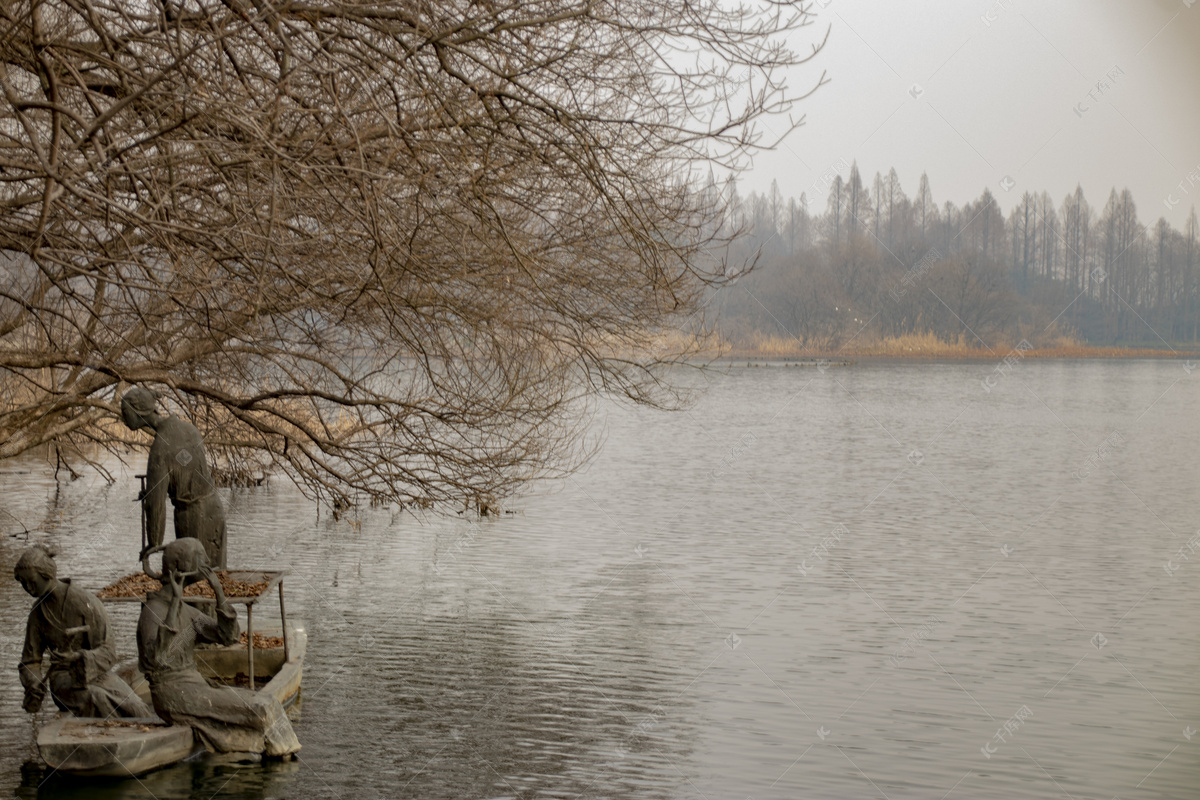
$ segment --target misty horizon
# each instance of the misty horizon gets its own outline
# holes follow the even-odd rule
[[[793,121],[804,120],[770,151],[758,154],[739,182],[740,191],[766,193],[773,179],[804,192],[837,164],[858,162],[868,175],[883,165],[894,166],[904,186],[914,186],[925,172],[940,196],[960,202],[988,187],[1006,214],[1019,204],[1023,192],[1048,192],[1058,200],[1080,184],[1088,197],[1101,202],[1112,188],[1130,188],[1144,213],[1182,227],[1200,189],[1200,96],[1193,90],[1200,73],[1200,11],[1193,0],[1162,0],[1135,4],[1111,2],[1038,4],[1001,0],[962,3],[949,0],[928,0],[916,6],[822,0],[813,4],[816,21],[788,43],[804,54],[829,35],[817,56],[788,76],[794,86],[808,88],[829,81],[792,109]],[[770,121],[759,128],[765,142],[785,134],[782,124]]]

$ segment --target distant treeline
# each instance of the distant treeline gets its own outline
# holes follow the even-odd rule
[[[914,196],[907,196],[894,169],[865,186],[855,163],[846,178],[832,175],[815,188],[829,193],[824,202],[814,197],[785,198],[776,181],[767,194],[738,198],[735,187],[727,186],[730,225],[748,230],[733,257],[755,261],[753,272],[719,292],[722,334],[746,346],[763,337],[787,336],[803,348],[830,348],[845,342],[933,334],[943,341],[977,345],[1028,340],[1039,346],[1075,339],[1093,344],[1195,342],[1200,331],[1200,255],[1195,207],[1181,232],[1162,218],[1149,227],[1141,222],[1130,190],[1112,191],[1102,209],[1091,206],[1080,187],[1056,204],[1048,193],[1026,193],[1007,218],[990,190],[960,207],[949,201],[939,207],[924,173]]]

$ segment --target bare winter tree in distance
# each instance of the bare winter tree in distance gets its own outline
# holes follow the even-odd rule
[[[534,475],[570,468],[579,458],[578,420],[599,391],[654,405],[674,402],[661,370],[692,352],[696,332],[707,291],[734,270],[708,254],[731,232],[711,167],[737,171],[761,139],[760,119],[786,115],[770,127],[779,135],[797,123],[781,72],[816,55],[789,51],[785,36],[813,21],[805,3],[765,3],[754,9],[714,1],[394,2],[257,0],[14,0],[0,12],[0,459],[46,444],[119,446],[123,433],[109,424],[124,386],[150,383],[195,419],[227,477],[274,465],[317,496],[344,503],[354,497],[423,505],[503,494]]]

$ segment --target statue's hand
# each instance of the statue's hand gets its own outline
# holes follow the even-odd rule
[[[172,598],[182,598],[185,576],[181,573],[177,571],[172,571],[166,576],[170,585]]]
[[[57,651],[51,650],[52,660],[60,664],[71,664],[80,661],[83,657],[83,653],[77,650],[67,651]]]
[[[200,572],[202,576],[209,584],[212,587],[214,594],[219,601],[224,598],[223,587],[219,578],[211,566],[207,566],[200,567]]]

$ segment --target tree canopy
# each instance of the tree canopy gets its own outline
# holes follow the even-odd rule
[[[796,98],[782,81],[785,70],[816,55],[792,53],[784,39],[814,19],[801,2],[735,8],[716,0],[682,4],[663,0],[368,2],[364,0],[13,0],[0,11],[0,459],[49,443],[118,445],[125,434],[110,424],[119,390],[134,383],[162,388],[200,427],[226,475],[273,464],[316,493],[342,501],[353,495],[418,504],[504,493],[535,474],[571,466],[578,455],[575,421],[598,390],[649,403],[669,402],[660,368],[689,354],[686,335],[647,351],[644,343],[696,317],[707,289],[730,273],[711,247],[727,234],[721,196],[696,182],[714,164],[736,171],[761,139],[763,116],[787,114]]]

